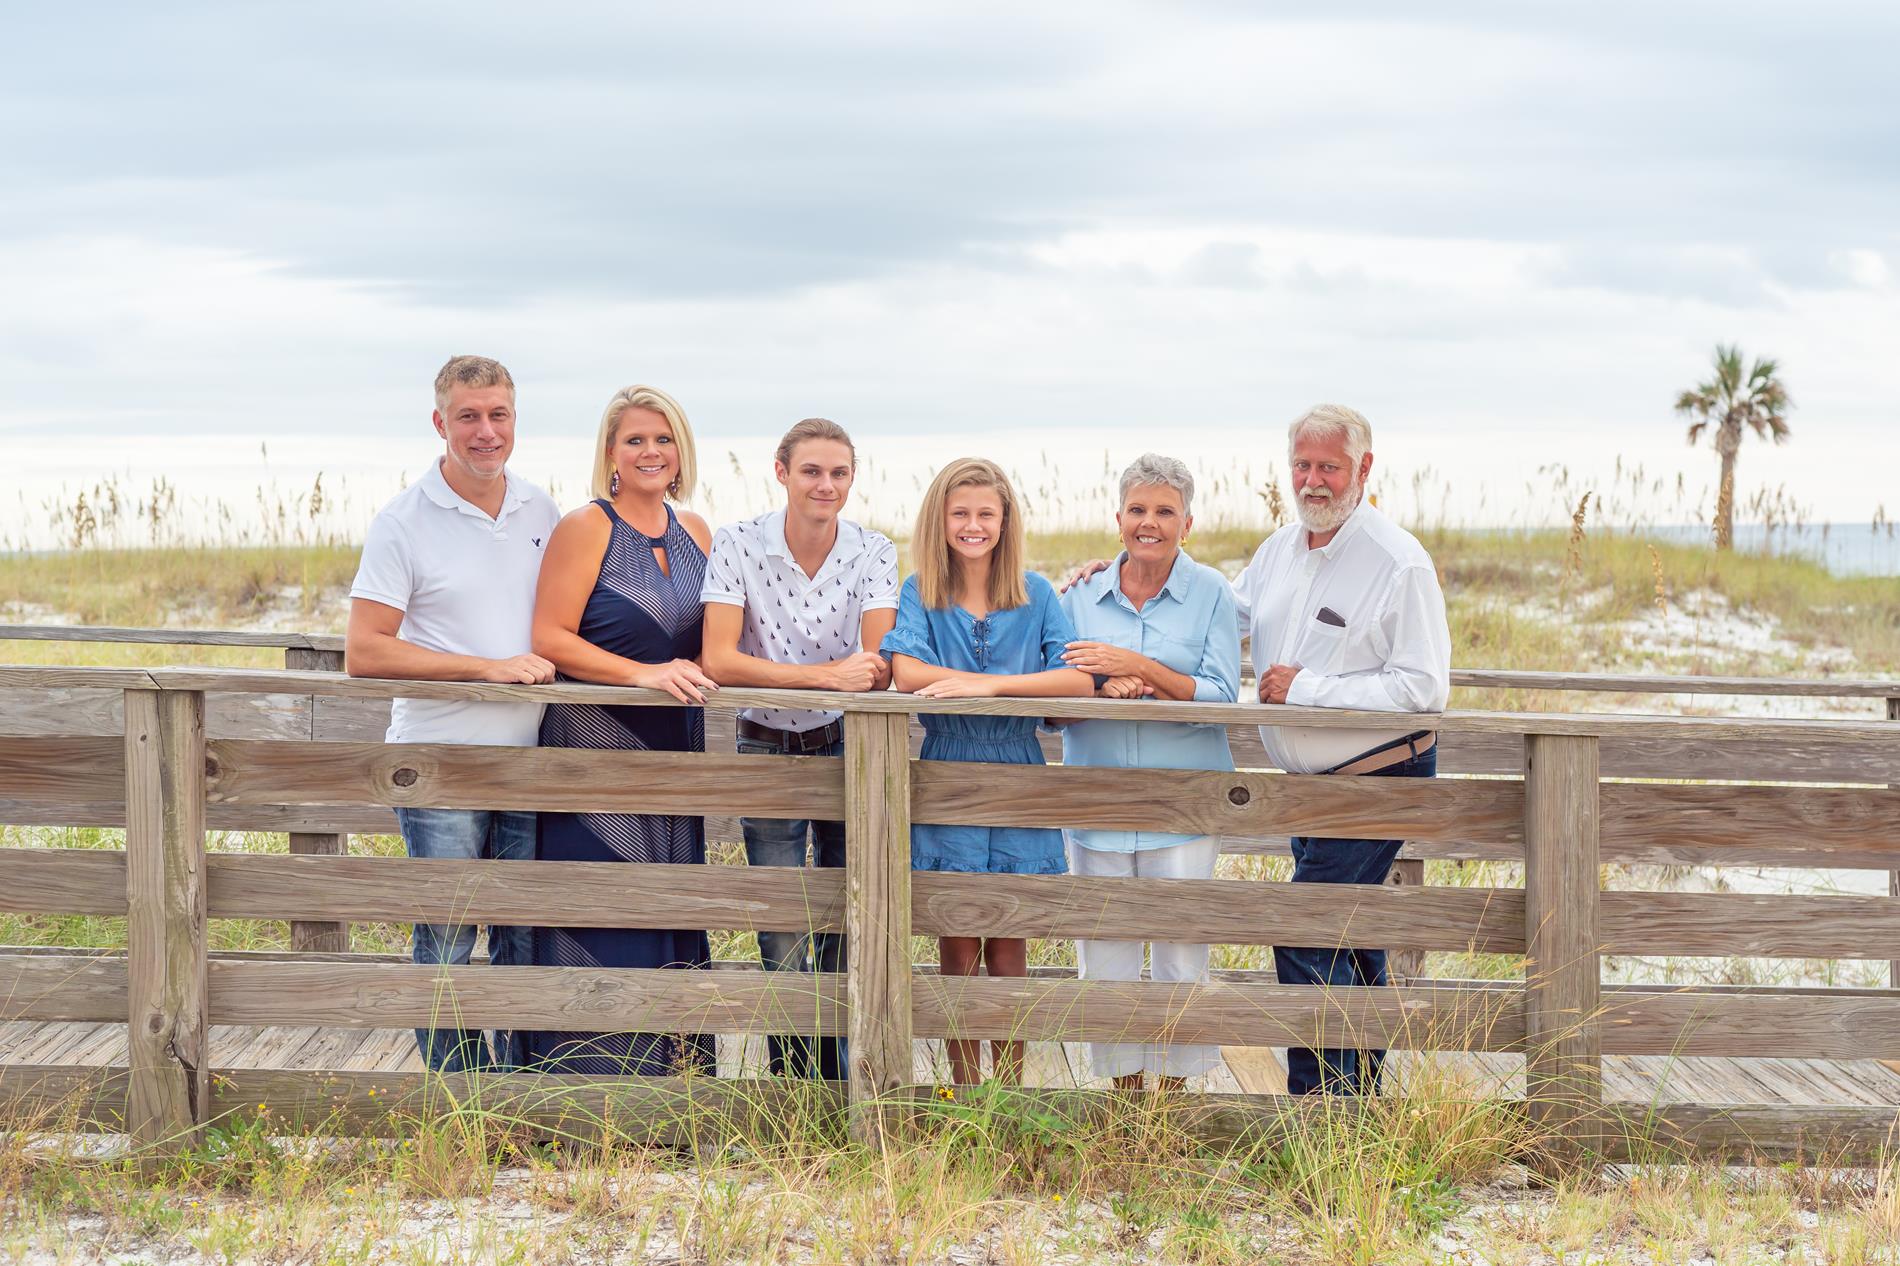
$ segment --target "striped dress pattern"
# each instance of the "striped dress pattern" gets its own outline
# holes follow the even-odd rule
[[[608,501],[596,501],[612,522],[610,542],[578,628],[579,636],[605,650],[645,664],[696,657],[701,650],[704,554],[668,506],[665,534],[653,539],[619,518]],[[705,857],[703,818],[683,815],[543,812],[539,818],[539,857],[546,860],[703,865]],[[593,1075],[672,1075],[694,1069],[711,1072],[714,1052],[711,1035],[655,1032],[610,1033],[538,1031],[528,1035],[529,1065],[541,1071]],[[630,751],[704,751],[703,711],[693,708],[558,704],[547,706],[540,733],[541,746]],[[532,935],[535,965],[596,968],[702,968],[711,961],[707,934],[700,930],[537,928]],[[661,569],[655,547],[663,548],[668,567]]]

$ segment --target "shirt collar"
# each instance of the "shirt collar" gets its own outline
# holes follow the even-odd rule
[[[488,520],[488,516],[453,490],[442,473],[442,457],[430,464],[420,481],[423,492],[435,504],[445,509],[455,510]],[[493,521],[498,524],[524,503],[519,483],[504,466],[504,499],[499,513]]]
[[[1325,547],[1308,548],[1307,553],[1316,553],[1324,559],[1331,560],[1346,542],[1363,530],[1368,514],[1378,513],[1362,493],[1361,500]]]
[[[1192,574],[1192,560],[1184,549],[1178,549],[1168,577],[1159,592],[1179,602],[1186,602]],[[1120,582],[1121,569],[1128,556],[1125,549],[1117,556],[1107,574],[1108,582],[1097,597],[1098,602],[1112,596],[1126,606],[1132,606],[1122,592]]]
[[[785,527],[787,511],[781,508],[765,516],[762,527],[763,549],[767,556],[783,559],[797,567],[786,537]],[[848,556],[862,547],[862,529],[852,521],[839,518],[833,547],[820,567],[819,576],[829,569],[833,561]]]

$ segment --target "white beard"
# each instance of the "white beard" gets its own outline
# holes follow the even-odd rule
[[[1326,534],[1339,528],[1357,507],[1363,495],[1363,484],[1356,480],[1345,492],[1329,500],[1314,505],[1304,493],[1296,493],[1295,504],[1298,517],[1303,527],[1313,534]]]

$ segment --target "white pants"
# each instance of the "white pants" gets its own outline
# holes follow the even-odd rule
[[[1174,846],[1127,853],[1094,850],[1068,842],[1069,871],[1078,876],[1129,878],[1212,879],[1220,849],[1220,836],[1207,836]],[[1091,1069],[1096,1077],[1116,1077],[1148,1071],[1167,1076],[1187,1077],[1205,1074],[1220,1064],[1219,1047],[1136,1043],[1097,1043],[1091,1044]],[[1138,980],[1142,975],[1144,942],[1136,941],[1082,940],[1077,945],[1081,978],[1099,980]],[[1150,978],[1155,981],[1198,982],[1207,978],[1208,945],[1153,942],[1150,948]]]

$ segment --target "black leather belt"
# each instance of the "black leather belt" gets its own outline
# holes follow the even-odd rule
[[[824,726],[804,731],[788,731],[762,725],[741,717],[736,720],[736,733],[739,738],[772,746],[791,754],[807,754],[823,750],[842,741],[844,732],[842,719]]]

